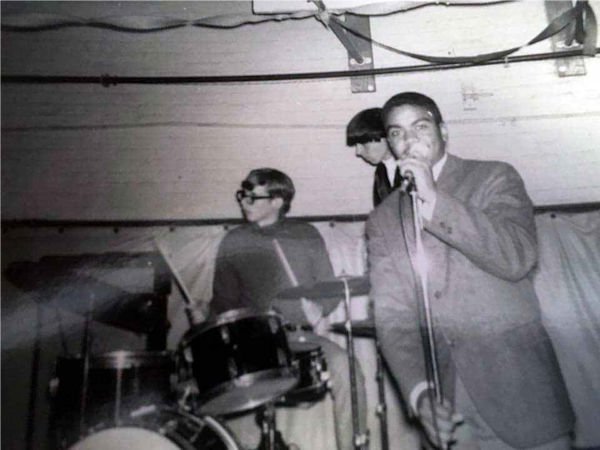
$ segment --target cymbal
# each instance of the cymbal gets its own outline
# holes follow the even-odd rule
[[[142,294],[131,293],[109,283],[97,279],[91,276],[69,270],[62,270],[46,266],[42,263],[26,261],[11,263],[5,273],[8,279],[23,291],[31,293],[36,302],[43,305],[53,306],[85,317],[89,313],[92,320],[136,333],[149,333],[162,325],[152,305],[155,295],[146,293]]]
[[[350,296],[357,296],[369,294],[370,287],[369,278],[366,276],[344,276],[333,279],[321,281],[311,285],[303,285],[290,288],[284,290],[279,293],[277,297],[284,298],[305,298],[314,299],[336,297],[343,297],[345,294],[345,287],[347,282]]]
[[[361,320],[351,321],[352,332],[354,336],[374,338],[375,336],[375,325],[373,319],[367,319]],[[330,325],[330,330],[335,333],[342,334],[347,334],[346,323],[344,322],[338,322]]]

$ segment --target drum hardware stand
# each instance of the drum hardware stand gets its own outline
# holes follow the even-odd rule
[[[80,419],[79,428],[80,436],[83,436],[86,431],[86,423],[85,416],[87,405],[87,398],[90,357],[91,337],[90,325],[91,323],[94,307],[94,294],[90,293],[87,313],[85,318],[83,340],[82,344],[83,366],[80,407]]]
[[[384,374],[384,369],[380,343],[376,335],[375,336],[376,358],[376,378],[378,389],[378,400],[379,402],[376,409],[376,413],[380,422],[381,446],[382,450],[389,450],[389,440],[387,424],[387,407],[385,395]]]
[[[276,427],[276,412],[273,401],[271,401],[259,409],[256,414],[256,420],[261,429],[261,440],[256,450],[291,450],[291,447],[286,444],[280,432]]]
[[[37,400],[37,396],[39,376],[39,365],[41,346],[42,318],[42,309],[40,305],[36,303],[36,331],[33,352],[30,377],[31,381],[30,388],[30,392],[28,404],[28,412],[26,434],[26,449],[29,450],[33,449],[33,439],[35,427],[35,412]]]
[[[355,360],[351,315],[350,300],[350,290],[347,279],[342,277],[344,285],[344,302],[346,315],[347,345],[351,391],[351,405],[353,432],[354,449],[359,450],[367,449],[368,437],[368,433],[360,433],[359,426],[357,388]]]
[[[154,238],[154,243],[157,249],[170,270],[172,274],[177,286],[179,289],[183,299],[185,305],[184,310],[190,327],[197,323],[192,314],[192,297],[190,293],[187,289],[185,284],[176,270],[174,266],[168,257],[166,252],[156,238]]]

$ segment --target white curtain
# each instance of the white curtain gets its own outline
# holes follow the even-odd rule
[[[546,326],[553,341],[576,415],[575,445],[579,447],[600,447],[600,211],[587,213],[572,214],[560,213],[548,213],[537,216],[538,235],[540,256],[538,272],[534,280]]]

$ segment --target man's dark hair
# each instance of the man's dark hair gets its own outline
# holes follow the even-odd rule
[[[440,125],[443,121],[441,113],[435,102],[430,98],[422,94],[415,92],[404,92],[393,96],[387,100],[382,109],[382,119],[384,123],[390,112],[391,109],[405,105],[419,106],[427,110],[433,115],[436,125]]]
[[[290,209],[292,200],[295,194],[295,187],[290,177],[284,173],[278,170],[270,168],[259,168],[251,171],[241,185],[243,189],[251,190],[256,186],[265,186],[269,195],[283,199],[283,205],[281,210],[281,214],[286,214]]]
[[[347,146],[353,146],[357,144],[362,144],[373,141],[379,141],[385,138],[385,131],[381,115],[382,109],[380,108],[372,108],[361,111],[352,118],[346,128]]]

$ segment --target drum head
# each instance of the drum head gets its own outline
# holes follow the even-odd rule
[[[95,431],[87,435],[67,449],[72,450],[110,450],[114,449],[133,450],[239,450],[243,449],[228,429],[215,418],[208,416],[196,416],[183,411],[164,408],[154,412],[136,422],[119,427],[113,427]]]
[[[134,427],[122,427],[120,428],[113,428],[104,430],[87,437],[80,441],[70,448],[70,450],[97,450],[118,449],[141,450],[180,450],[180,448],[171,441],[163,436],[155,432],[146,429]]]

